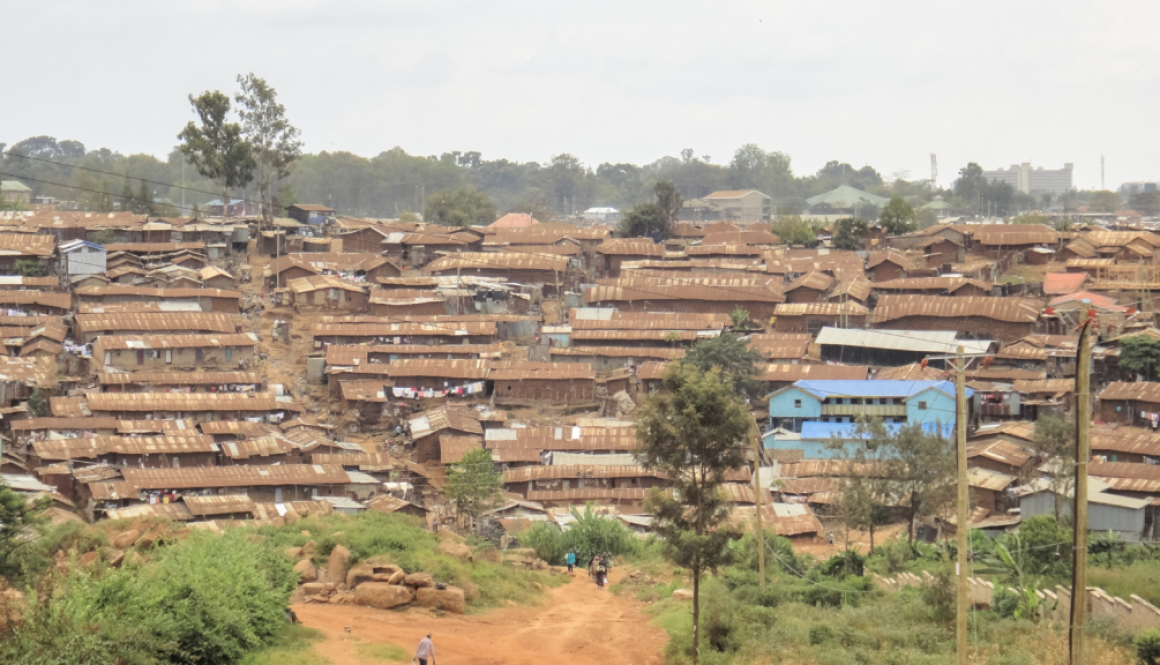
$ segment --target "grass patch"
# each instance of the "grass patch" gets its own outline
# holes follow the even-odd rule
[[[1119,564],[1110,569],[1097,564],[1088,565],[1088,586],[1099,586],[1112,596],[1117,596],[1129,602],[1132,594],[1138,595],[1154,605],[1160,604],[1160,561],[1138,561],[1128,565]]]
[[[323,635],[319,630],[298,625],[287,623],[280,631],[271,646],[247,655],[240,661],[240,665],[329,665],[330,661],[318,654],[313,645],[322,639]]]
[[[411,654],[400,646],[393,644],[386,644],[364,643],[357,646],[357,651],[360,657],[372,660],[388,662],[410,662],[411,658]]]

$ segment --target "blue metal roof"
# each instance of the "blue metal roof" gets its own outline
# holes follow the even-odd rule
[[[856,439],[854,433],[857,423],[832,423],[813,421],[804,421],[802,425],[801,440],[825,440],[835,437],[841,439]],[[949,438],[954,435],[953,424],[922,421],[922,429],[929,434],[938,433],[945,437]],[[903,424],[891,423],[885,423],[887,433],[896,434]],[[864,433],[860,438],[869,438]]]
[[[906,398],[913,396],[932,388],[942,391],[951,396],[955,394],[954,382],[948,381],[873,380],[803,380],[794,383],[795,386],[821,398],[834,397],[883,397]],[[974,392],[967,387],[966,393],[969,398]]]

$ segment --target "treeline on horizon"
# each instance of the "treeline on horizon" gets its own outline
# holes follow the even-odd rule
[[[672,181],[683,200],[699,198],[718,190],[757,189],[773,197],[777,215],[801,214],[808,198],[845,184],[881,196],[901,196],[919,205],[939,195],[961,213],[1005,216],[1056,205],[1068,210],[1087,204],[1109,213],[1128,203],[1112,192],[1073,192],[1057,197],[1024,194],[1005,184],[984,181],[981,168],[973,163],[961,168],[952,189],[931,189],[927,180],[906,180],[904,174],[887,179],[869,164],[858,168],[835,159],[813,174],[795,175],[789,155],[749,144],[739,147],[728,164],[716,164],[688,149],[645,165],[602,163],[594,167],[565,152],[545,163],[486,160],[480,152],[451,152],[436,156],[410,155],[399,146],[369,158],[342,151],[304,154],[289,177],[278,184],[277,204],[314,203],[332,207],[341,215],[376,218],[397,218],[407,212],[422,212],[426,201],[436,192],[468,189],[486,193],[498,214],[510,212],[529,213],[544,221],[554,216],[576,214],[595,206],[611,206],[625,212],[638,203],[653,202],[656,182]],[[120,201],[136,202],[146,190],[159,202],[151,211],[158,216],[190,215],[218,196],[221,186],[200,176],[175,148],[162,160],[147,154],[123,155],[107,148],[88,150],[81,142],[38,135],[9,146],[0,142],[0,171],[5,179],[22,179],[35,193],[73,203],[80,210],[107,211],[123,209]],[[1143,214],[1160,214],[1160,202],[1146,196],[1130,203]],[[249,189],[234,196],[257,199]]]

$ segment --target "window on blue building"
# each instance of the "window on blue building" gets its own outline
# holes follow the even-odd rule
[[[919,401],[918,404],[918,410],[927,410],[927,402],[925,401]]]

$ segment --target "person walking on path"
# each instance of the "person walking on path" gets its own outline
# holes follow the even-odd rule
[[[566,562],[568,569],[569,575],[573,574],[574,567],[576,563],[576,556],[574,552],[568,552],[566,555]]]
[[[598,589],[603,589],[605,582],[605,578],[607,570],[606,565],[601,557],[597,556],[594,560],[595,572],[595,582]]]
[[[419,665],[427,665],[430,659],[431,665],[435,665],[435,651],[430,633],[428,633],[425,638],[421,640],[415,653],[415,657],[418,661]]]

